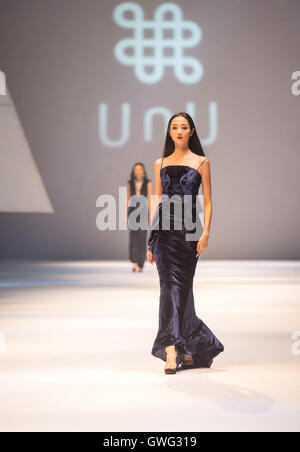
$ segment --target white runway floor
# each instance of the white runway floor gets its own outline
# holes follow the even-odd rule
[[[0,261],[0,431],[72,431],[145,432],[260,431],[300,431],[300,357],[297,353],[296,332],[300,332],[300,262],[208,261],[199,259],[194,282],[194,291],[196,312],[224,344],[225,352],[217,357],[211,369],[194,369],[181,371],[174,375],[164,375],[165,362],[150,355],[158,327],[159,283],[156,267],[147,262],[143,273],[131,273],[131,263],[126,261],[32,262]]]

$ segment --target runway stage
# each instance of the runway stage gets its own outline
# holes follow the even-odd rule
[[[300,262],[211,261],[199,260],[194,281],[195,306],[197,315],[204,320],[225,346],[225,352],[217,357],[211,369],[196,369],[180,371],[175,375],[164,375],[165,362],[151,355],[151,348],[158,328],[159,284],[156,268],[147,262],[143,273],[131,273],[131,263],[124,261],[33,262],[0,261],[0,431],[107,431],[112,432],[161,431],[300,431],[300,356],[296,338],[300,336]]]

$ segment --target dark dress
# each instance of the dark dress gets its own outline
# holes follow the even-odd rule
[[[143,268],[146,257],[147,245],[147,237],[149,226],[148,217],[149,219],[148,196],[148,188],[147,190],[148,182],[152,180],[145,178],[140,191],[140,194],[137,194],[136,191],[134,181],[129,180],[128,182],[130,186],[130,198],[134,195],[136,196],[136,206],[130,206],[130,201],[127,212],[129,231],[129,258],[131,262],[135,263],[137,262],[139,267]],[[147,222],[145,225],[145,229],[142,228],[142,224],[137,230],[132,230],[129,217],[135,209],[139,209],[139,212],[141,207],[144,209],[145,218],[147,218]],[[136,220],[139,224],[141,221],[141,216],[138,214]],[[141,199],[139,202],[139,197]]]
[[[225,349],[223,345],[201,319],[197,317],[194,305],[193,282],[197,261],[197,243],[203,231],[199,215],[200,207],[198,193],[202,180],[198,170],[204,161],[203,161],[198,169],[183,165],[169,165],[161,168],[162,201],[158,206],[152,220],[148,241],[148,246],[155,259],[160,281],[159,320],[158,331],[152,349],[152,355],[165,361],[167,357],[165,347],[174,344],[177,351],[177,367],[182,360],[184,354],[191,354],[196,367],[210,367],[215,357]],[[194,223],[194,228],[184,222],[187,217]],[[192,240],[185,239],[194,232]],[[181,206],[181,213],[177,206]],[[181,229],[177,228],[181,223]]]

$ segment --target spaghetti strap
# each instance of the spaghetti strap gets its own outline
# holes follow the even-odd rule
[[[197,169],[198,171],[199,169],[203,163],[208,159],[206,158],[205,158]]]

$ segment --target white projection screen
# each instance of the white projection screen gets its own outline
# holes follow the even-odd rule
[[[0,241],[0,259],[22,258],[43,259],[127,259],[129,230],[119,228],[120,207],[124,199],[118,195],[125,188],[134,162],[143,162],[154,186],[153,162],[162,155],[168,119],[176,111],[186,111],[192,115],[205,152],[211,163],[213,211],[210,244],[203,259],[300,259],[299,175],[300,157],[300,58],[300,2],[296,0],[190,0],[169,2],[151,1],[126,2],[91,0],[0,0]],[[96,205],[98,197],[105,194],[115,197],[117,224],[116,230],[99,231],[96,221],[100,208]]]

